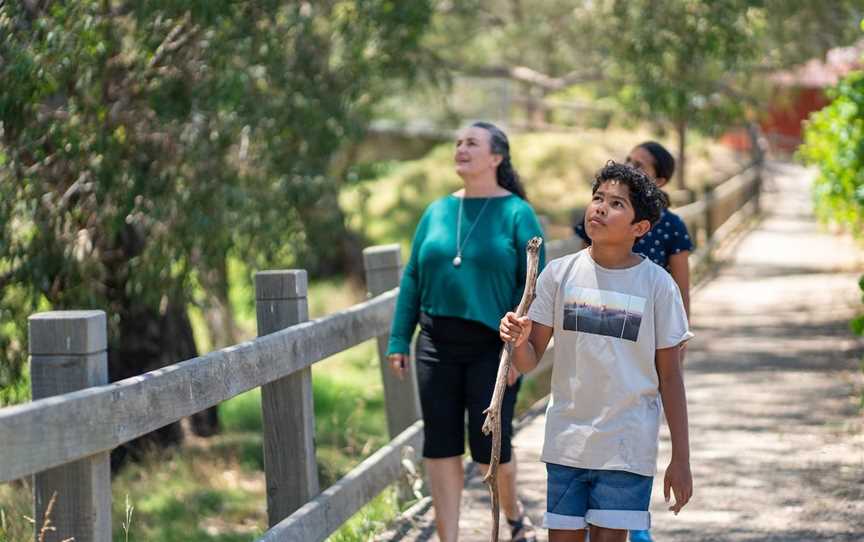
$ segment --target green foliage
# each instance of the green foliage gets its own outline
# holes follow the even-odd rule
[[[510,77],[515,68],[526,67],[541,73],[526,78],[524,69],[518,83],[507,86],[499,110],[491,114],[510,119],[510,93],[536,98],[567,97],[569,85],[578,84],[595,95],[588,104],[612,98],[616,103],[597,112],[578,112],[578,125],[605,126],[637,118],[678,132],[679,184],[685,177],[688,129],[716,137],[732,126],[757,121],[772,97],[765,75],[824,54],[829,48],[849,44],[857,37],[857,24],[864,14],[860,0],[662,0],[603,0],[587,2],[547,1],[471,0],[437,13],[428,39],[445,61],[465,74]],[[568,115],[555,111],[542,114],[545,121],[566,122]],[[453,103],[457,107],[471,94],[457,88]]]
[[[814,194],[817,213],[824,220],[841,224],[860,237],[864,231],[864,72],[860,71],[846,76],[831,93],[832,102],[820,111],[811,115],[804,130],[804,144],[799,152],[806,162],[819,166],[820,173],[814,185]]]
[[[804,132],[804,143],[798,153],[805,161],[818,167],[820,172],[812,186],[816,212],[823,221],[836,223],[844,226],[861,240],[864,233],[864,71],[855,71],[843,78],[835,89],[830,91],[831,103],[821,110],[811,115],[806,124]],[[860,314],[850,320],[850,328],[856,335],[864,335],[864,314]],[[857,283],[862,293],[861,300],[864,304],[864,275]]]
[[[850,323],[851,328],[854,333],[860,336],[864,336],[864,314],[860,314],[852,319]],[[860,277],[858,285],[862,293],[861,300],[862,304],[864,304],[864,275]]]
[[[111,315],[109,337],[120,338],[119,330],[145,307],[155,311],[168,302],[186,304],[193,282],[210,289],[209,274],[223,268],[228,253],[255,267],[290,266],[300,257],[312,269],[341,250],[344,226],[334,198],[342,179],[332,171],[335,152],[359,137],[372,109],[394,78],[413,79],[422,56],[421,39],[433,10],[429,2],[398,2],[391,0],[315,2],[132,2],[120,9],[107,2],[85,0],[73,2],[0,2],[0,155],[0,317],[19,326],[0,330],[0,385],[12,381],[24,365],[24,318],[44,299],[51,308],[103,308]]]
[[[746,8],[751,2],[744,0],[729,0],[706,2],[675,0],[661,2],[615,1],[609,19],[610,34],[615,37],[610,41],[612,61],[612,76],[608,82],[617,86],[623,104],[631,110],[646,118],[658,117],[677,122],[686,120],[703,122],[702,126],[708,128],[716,124],[717,120],[740,115],[741,101],[719,100],[723,95],[723,81],[727,74],[737,74],[758,55],[753,43],[754,15]]]
[[[835,0],[829,3],[819,0],[641,0],[600,0],[589,2],[554,0],[527,2],[520,0],[469,0],[447,4],[434,17],[432,30],[426,39],[444,56],[460,67],[478,67],[522,65],[558,78],[573,73],[589,74],[611,66],[618,52],[617,45],[624,40],[624,48],[644,37],[646,58],[659,54],[657,45],[677,49],[688,43],[701,45],[707,49],[705,53],[694,51],[688,54],[714,59],[717,54],[733,53],[736,48],[761,48],[759,60],[777,68],[822,55],[827,48],[852,42],[857,36],[857,25],[864,13],[864,8],[858,0]],[[736,35],[745,38],[744,42],[732,43],[727,38]],[[632,35],[620,34],[622,23]],[[705,35],[689,36],[691,29]],[[672,50],[669,60],[681,53]],[[690,66],[698,71],[702,66]]]
[[[224,402],[219,405],[219,414],[221,426],[227,431],[239,431],[260,432],[262,428],[261,395],[259,387],[234,397]]]
[[[328,542],[365,542],[373,539],[374,534],[382,529],[397,516],[400,510],[395,489],[389,488],[380,494],[348,520],[342,527],[327,539]]]
[[[586,72],[602,59],[604,51],[600,44],[604,29],[602,21],[598,19],[603,2],[574,2],[570,0],[545,0],[541,2],[530,2],[506,0],[469,0],[452,3],[437,13],[433,21],[433,28],[427,39],[438,53],[455,65],[469,72],[509,66],[526,66],[551,76],[563,76],[575,70]]]
[[[849,43],[856,38],[856,24],[864,13],[860,3],[849,1],[827,3],[816,0],[713,0],[709,1],[669,0],[660,3],[650,0],[613,0],[607,15],[611,76],[607,81],[618,86],[623,105],[646,118],[658,117],[677,122],[684,121],[708,133],[717,133],[733,122],[744,120],[747,113],[755,114],[769,96],[760,90],[762,74],[821,55],[830,47]]]

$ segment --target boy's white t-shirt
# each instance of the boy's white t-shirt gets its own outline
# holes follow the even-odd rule
[[[605,269],[595,262],[587,248],[580,252],[549,262],[538,278],[535,298],[527,315],[534,321],[554,329],[554,361],[552,377],[552,398],[547,410],[542,461],[587,469],[621,470],[648,476],[655,474],[661,406],[655,350],[675,346],[692,337],[679,289],[668,272],[647,259],[632,267],[624,269]]]

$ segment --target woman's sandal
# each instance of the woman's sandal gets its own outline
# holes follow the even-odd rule
[[[534,531],[534,527],[527,515],[523,514],[519,519],[515,520],[506,519],[511,529],[511,542],[537,542],[536,535]]]

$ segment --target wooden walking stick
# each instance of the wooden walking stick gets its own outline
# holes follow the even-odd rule
[[[483,480],[489,487],[492,502],[493,528],[491,538],[491,542],[498,542],[499,522],[499,493],[497,483],[497,469],[500,459],[501,438],[502,434],[501,417],[502,401],[507,384],[512,348],[512,343],[506,343],[502,351],[499,363],[493,395],[489,407],[484,411],[486,417],[482,427],[482,432],[487,435],[492,433],[492,450],[489,468]],[[524,293],[516,310],[517,317],[523,317],[527,312],[535,296],[535,288],[539,265],[539,250],[543,241],[541,237],[534,237],[527,243],[527,269]]]

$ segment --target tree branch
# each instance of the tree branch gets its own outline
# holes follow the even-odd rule
[[[559,77],[550,76],[525,66],[450,66],[455,70],[469,76],[488,77],[499,77],[512,79],[539,87],[549,92],[556,91],[579,83],[599,81],[605,78],[601,70],[591,71],[574,71]]]
[[[501,421],[501,409],[511,363],[512,343],[507,343],[502,350],[492,398],[489,407],[485,410],[486,417],[482,427],[482,432],[487,435],[492,433],[492,454],[488,471],[484,477],[484,482],[489,486],[492,503],[493,527],[491,538],[491,542],[498,542],[499,520],[499,494],[497,482],[497,469],[500,459],[501,438],[502,434]],[[539,265],[539,250],[543,241],[541,237],[532,237],[527,244],[527,268],[525,286],[522,298],[516,310],[517,317],[521,317],[526,314],[535,296],[535,288]]]
[[[155,53],[149,64],[151,70],[159,65],[167,54],[176,51],[188,41],[192,33],[191,29],[187,31],[187,26],[191,20],[191,16],[188,11],[182,19],[169,33],[163,41],[157,48]]]

